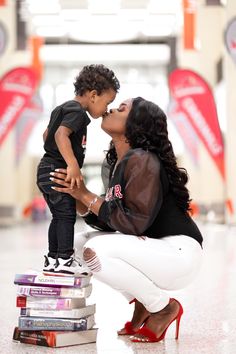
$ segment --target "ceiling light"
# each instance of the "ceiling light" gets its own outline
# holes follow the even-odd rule
[[[84,17],[88,17],[89,15],[89,14],[88,10],[82,9],[62,9],[61,12],[61,14],[64,20],[69,21],[78,21],[84,19]]]
[[[88,9],[90,13],[95,14],[116,14],[120,9],[120,0],[88,0]]]
[[[174,31],[175,27],[175,16],[173,15],[165,15],[162,14],[158,15],[150,15],[146,17],[142,27],[142,33],[147,36],[155,36],[159,37],[163,36],[167,36],[171,35]]]
[[[127,21],[120,19],[116,16],[98,15],[89,16],[81,21],[71,23],[67,25],[70,38],[86,42],[94,42],[98,43],[105,42],[114,42],[125,41],[133,39],[137,37],[138,33],[138,29],[136,25]]]
[[[149,12],[149,13],[156,14],[170,13],[174,13],[178,12],[179,9],[181,9],[181,4],[182,4],[181,0],[163,0],[165,1],[159,0],[150,0],[147,8]]]
[[[39,27],[35,30],[37,35],[43,37],[61,37],[66,35],[66,29],[64,27],[58,26],[50,26],[46,27]]]
[[[67,45],[47,45],[42,47],[41,52],[41,57],[44,62],[51,63],[67,63],[76,62],[77,64],[82,63],[94,62],[98,63],[102,62],[106,62],[110,63],[115,62],[123,63],[132,62],[130,63],[139,62],[145,63],[149,62],[153,62],[156,64],[165,64],[169,62],[170,58],[170,49],[168,45],[160,44],[134,45],[136,44],[108,44],[99,47],[96,45],[85,44],[87,45],[75,45],[71,46]]]
[[[61,16],[57,15],[36,15],[32,17],[32,21],[33,25],[38,26],[56,26],[63,25],[63,19]]]
[[[32,14],[46,14],[59,13],[59,12],[61,8],[58,0],[49,0],[51,1],[45,0],[27,0],[28,8],[29,12]]]

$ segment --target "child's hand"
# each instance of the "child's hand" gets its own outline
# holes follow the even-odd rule
[[[80,183],[83,179],[83,177],[81,173],[80,169],[78,165],[72,165],[67,167],[67,175],[66,182],[70,182],[70,188],[73,189],[76,185],[78,189],[80,187]]]

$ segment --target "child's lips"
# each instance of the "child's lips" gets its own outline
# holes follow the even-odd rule
[[[108,116],[108,112],[106,112],[101,116],[104,118],[107,116]]]

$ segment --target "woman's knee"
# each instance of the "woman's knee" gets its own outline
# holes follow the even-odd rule
[[[94,250],[88,247],[85,247],[83,251],[83,258],[89,268],[92,272],[99,272],[101,269],[101,263],[99,259],[99,258]]]

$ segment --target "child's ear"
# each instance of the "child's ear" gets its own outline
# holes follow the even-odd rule
[[[96,90],[92,90],[91,92],[90,90],[90,98],[93,103],[95,103],[95,100],[97,96],[97,91]]]

